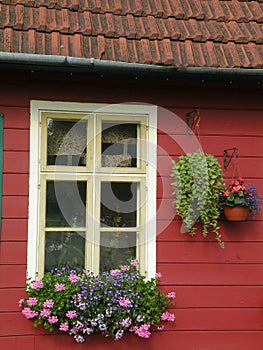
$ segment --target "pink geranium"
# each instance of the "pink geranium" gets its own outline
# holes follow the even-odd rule
[[[50,300],[46,300],[43,304],[43,307],[46,308],[53,308],[54,304],[53,300],[52,299],[48,299]]]
[[[38,299],[34,297],[30,297],[29,299],[28,297],[27,303],[29,306],[33,306],[37,305],[38,300],[36,300]]]
[[[139,264],[139,262],[138,261],[134,259],[135,260],[131,260],[130,264],[133,266],[137,267]]]
[[[144,324],[140,326],[134,326],[130,331],[134,332],[135,334],[139,336],[139,337],[148,338],[150,337],[151,333],[149,330],[151,326],[150,324]]]
[[[44,284],[42,280],[40,280],[38,281],[31,282],[33,283],[31,285],[32,289],[40,289],[44,287]]]
[[[130,300],[127,298],[121,298],[119,301],[120,306],[125,307],[125,308],[129,306],[130,304]]]
[[[55,289],[57,292],[65,290],[66,288],[65,284],[61,283],[56,283],[55,285]]]
[[[48,318],[48,322],[51,324],[54,324],[58,322],[58,317],[56,316],[51,316]]]
[[[43,309],[40,313],[41,317],[45,318],[49,317],[51,313],[50,309]]]
[[[59,329],[61,331],[66,331],[64,332],[68,331],[69,327],[67,323],[61,323]]]
[[[70,274],[68,278],[69,281],[73,283],[77,283],[78,282],[80,278],[75,274]]]
[[[116,276],[120,275],[121,271],[118,269],[112,269],[110,272],[111,276],[117,277]]]
[[[72,319],[77,317],[77,312],[74,310],[69,310],[68,312],[67,310],[66,316],[67,318]]]
[[[22,314],[28,319],[31,319],[37,316],[38,316],[38,312],[35,311],[30,309],[31,308],[25,308],[22,310]]]
[[[168,298],[173,299],[177,298],[176,297],[176,293],[174,292],[170,292],[167,294]]]
[[[164,321],[169,321],[173,322],[175,319],[175,315],[170,313],[167,311],[165,311],[161,316],[161,320]]]

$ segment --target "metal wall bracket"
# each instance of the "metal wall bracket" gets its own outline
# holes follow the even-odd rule
[[[196,128],[200,121],[200,110],[198,109],[194,109],[194,110],[189,112],[186,114],[187,134],[190,134],[193,129]]]
[[[225,149],[224,152],[224,170],[226,170],[231,162],[234,156],[237,158],[238,158],[238,148],[236,147],[232,147],[234,148]],[[229,156],[228,151],[232,151],[232,152]]]

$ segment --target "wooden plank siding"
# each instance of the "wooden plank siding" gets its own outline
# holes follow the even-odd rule
[[[28,82],[25,78],[25,85],[13,85],[6,80],[6,85],[0,87],[0,111],[5,114],[4,139],[2,239],[0,249],[0,348],[7,350],[26,348],[30,350],[59,349],[85,349],[89,347],[95,350],[107,349],[124,350],[134,348],[138,350],[159,350],[164,347],[168,350],[248,350],[263,350],[263,218],[261,214],[242,223],[221,222],[225,250],[221,249],[211,236],[206,241],[199,235],[193,238],[180,233],[181,221],[175,216],[171,184],[171,160],[184,153],[183,143],[191,148],[191,138],[185,134],[185,125],[174,123],[173,112],[183,121],[186,113],[195,108],[200,108],[200,142],[205,152],[214,154],[223,165],[223,149],[235,146],[239,148],[239,165],[240,175],[257,184],[263,194],[263,168],[262,155],[263,137],[262,99],[257,86],[253,91],[233,87],[211,88],[180,88],[164,85],[157,89],[143,82],[119,84],[109,81],[101,85],[101,78],[91,80],[88,85],[81,81],[74,82],[68,77],[63,81],[46,81],[41,74],[41,85],[37,81],[37,74]],[[21,315],[17,302],[25,295],[27,240],[29,153],[30,99],[43,99],[61,101],[117,103],[131,101],[151,103],[162,106],[158,120],[157,247],[157,271],[163,273],[160,288],[164,291],[177,291],[177,301],[173,309],[177,322],[167,325],[164,332],[155,332],[148,341],[127,333],[120,342],[94,335],[83,344],[77,344],[69,336],[48,333],[41,329],[34,329],[32,323]],[[224,174],[230,180],[233,174],[233,163]],[[65,87],[65,81],[70,83]]]

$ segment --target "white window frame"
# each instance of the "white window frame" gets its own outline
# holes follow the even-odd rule
[[[146,174],[146,223],[145,231],[146,239],[144,260],[147,278],[154,277],[156,272],[156,193],[157,161],[157,106],[142,104],[103,104],[47,101],[31,100],[30,127],[30,162],[29,185],[29,204],[28,237],[27,276],[34,279],[38,277],[37,273],[38,269],[38,220],[40,201],[39,202],[40,182],[40,144],[41,140],[40,129],[40,120],[42,111],[49,112],[59,111],[63,112],[82,113],[102,113],[103,115],[111,113],[130,116],[135,115],[146,115],[148,119],[147,134],[147,144],[146,165],[147,169]],[[139,178],[141,174],[140,169],[135,175],[133,168],[132,174]],[[129,174],[122,174],[124,176]]]

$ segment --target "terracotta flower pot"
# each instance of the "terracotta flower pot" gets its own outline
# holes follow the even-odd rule
[[[224,214],[227,220],[230,221],[245,221],[247,217],[248,213],[248,208],[243,206],[233,206],[235,207],[224,206]]]

